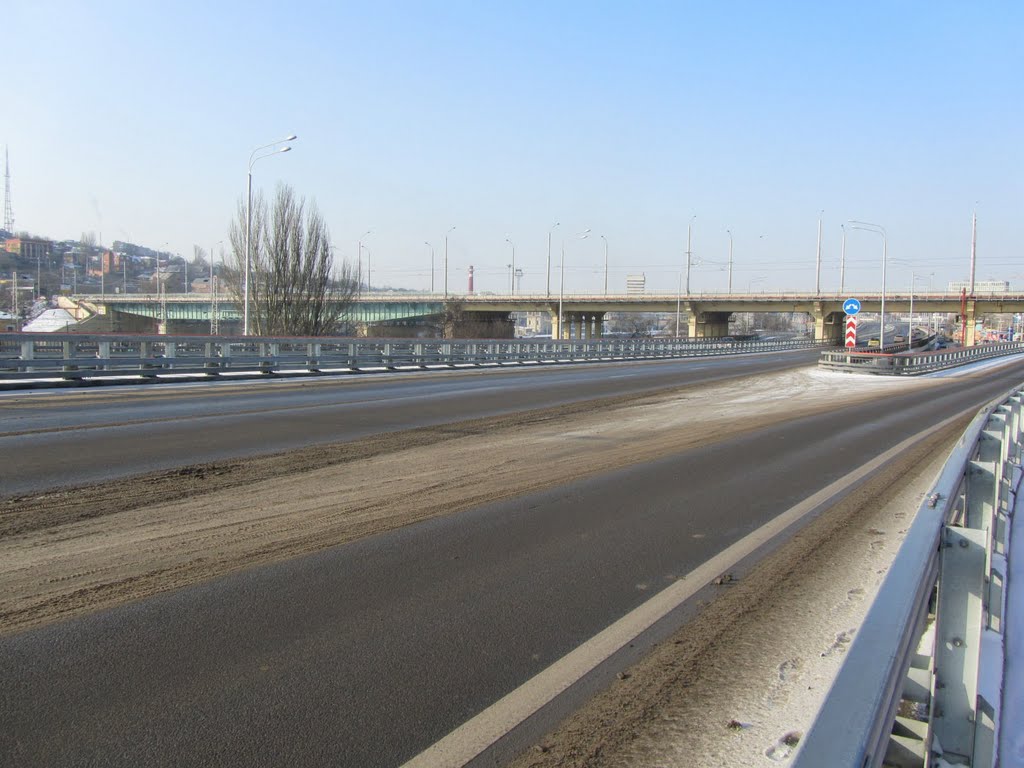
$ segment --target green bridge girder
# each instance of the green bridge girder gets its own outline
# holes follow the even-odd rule
[[[207,322],[211,321],[213,303],[210,296],[202,294],[168,295],[164,303],[159,296],[144,294],[126,294],[128,295],[84,296],[72,297],[88,305],[102,306],[109,310],[158,320],[179,321],[200,321]],[[395,321],[420,320],[443,313],[443,301],[400,300],[390,299],[354,301],[343,319],[358,323],[377,323]],[[224,322],[241,321],[243,314],[240,307],[230,300],[217,300],[218,319]]]

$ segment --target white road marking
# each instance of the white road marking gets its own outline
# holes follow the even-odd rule
[[[915,443],[951,424],[968,412],[975,413],[973,408],[912,436],[781,514],[681,578],[511,692],[406,763],[400,768],[461,768],[600,665],[719,576],[791,525],[820,507],[829,503],[846,490],[887,463]]]

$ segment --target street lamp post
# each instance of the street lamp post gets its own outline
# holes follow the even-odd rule
[[[560,273],[559,292],[558,315],[559,337],[561,338],[564,333],[563,299],[564,293],[564,276],[565,254],[565,239],[563,238],[561,246]],[[576,235],[576,239],[586,239],[591,231],[589,228]]]
[[[680,338],[680,326],[681,304],[682,285],[683,275],[682,271],[680,269],[677,291],[677,303],[675,317],[675,335],[677,339]]]
[[[373,233],[373,229],[369,229],[361,235],[357,242],[357,292],[361,294],[362,292],[362,252],[364,248],[362,240]],[[366,291],[370,291],[368,287]]]
[[[424,241],[424,244],[430,248],[431,258],[430,283],[430,293],[433,294],[435,289],[434,282],[434,248],[430,242]]]
[[[604,243],[604,295],[607,296],[608,294],[608,243],[607,239],[602,233],[601,238]]]
[[[557,222],[549,229],[548,236],[546,270],[546,296],[550,297],[551,291],[550,287],[551,267],[551,236],[555,228],[561,225]]]
[[[444,239],[444,295],[446,302],[448,297],[448,246],[449,234],[457,228],[453,225],[445,234]]]
[[[823,210],[819,213],[817,238],[816,259],[816,275],[815,292],[816,296],[820,296],[821,292],[820,285],[821,263],[821,249],[822,227],[822,219],[824,211]]]
[[[252,168],[258,160],[280,153],[291,151],[292,146],[282,146],[261,155],[256,154],[276,145],[292,141],[297,139],[297,135],[291,135],[283,139],[258,147],[251,152],[248,165],[247,188],[246,228],[245,241],[245,261],[243,295],[243,335],[250,336],[250,279],[252,254],[251,253],[251,217],[252,195]]]
[[[215,272],[215,260],[214,251],[217,245],[223,244],[223,240],[215,243],[211,248],[209,256],[210,258],[210,284],[211,308],[210,335],[216,335],[219,331],[219,312],[217,284],[217,280]]]
[[[510,238],[506,238],[505,242],[512,246],[512,263],[508,265],[511,272],[509,275],[509,296],[515,296],[515,245]]]
[[[912,337],[913,323],[913,319],[914,297],[916,281],[928,278],[930,287],[930,275],[918,275],[912,271],[912,278],[910,290],[910,305],[908,325],[908,352],[912,352],[913,335]]]
[[[695,219],[697,215],[693,215],[688,223],[687,234],[686,267],[686,295],[690,296],[690,278],[692,254],[691,246],[692,244],[692,223]]]
[[[729,250],[728,273],[728,293],[732,294],[733,276],[733,237],[730,230],[726,230],[729,237]]]
[[[845,225],[841,225],[842,233],[841,255],[840,270],[840,280],[839,293],[844,294],[845,274],[845,265],[846,243],[846,230]]]
[[[884,348],[884,329],[885,307],[886,276],[887,256],[887,238],[885,229],[880,225],[860,221],[850,220],[851,228],[872,232],[881,235],[883,241],[882,264],[881,289],[880,324],[879,339],[879,349]]]

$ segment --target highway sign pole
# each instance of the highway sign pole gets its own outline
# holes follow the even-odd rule
[[[847,315],[846,319],[845,338],[845,346],[848,348],[852,348],[856,347],[857,341],[857,319],[855,316]]]
[[[845,342],[845,347],[850,348],[856,347],[857,327],[857,320],[856,316],[861,310],[861,303],[858,299],[850,297],[844,301],[843,308],[846,315]]]

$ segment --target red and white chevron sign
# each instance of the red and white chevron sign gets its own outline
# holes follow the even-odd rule
[[[846,320],[845,343],[845,347],[856,347],[857,331],[857,318],[851,315],[847,315]]]

